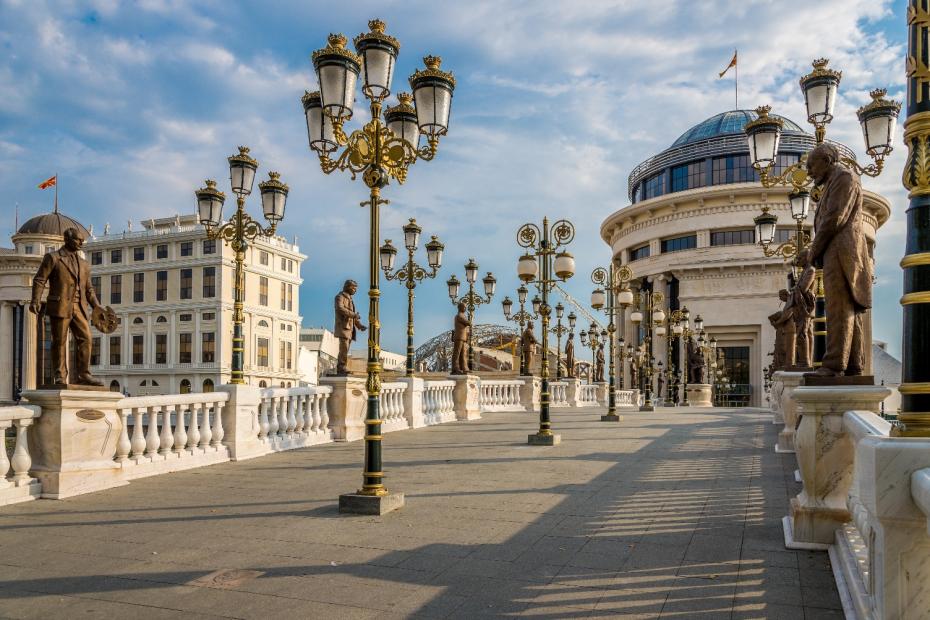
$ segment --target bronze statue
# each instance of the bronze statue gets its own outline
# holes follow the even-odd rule
[[[573,332],[570,332],[565,346],[565,356],[566,378],[575,378],[575,369],[574,367],[575,363],[573,337]]]
[[[335,317],[334,334],[339,341],[339,351],[337,360],[336,375],[341,376],[347,375],[348,356],[351,342],[356,340],[357,330],[364,331],[368,328],[361,321],[361,317],[356,311],[352,297],[358,291],[358,284],[353,280],[346,280],[341,292],[337,294],[334,301]]]
[[[795,331],[795,323],[792,309],[789,303],[790,295],[788,289],[780,289],[779,294],[779,299],[786,304],[782,309],[768,317],[771,324],[775,330],[775,350],[773,362],[778,370],[785,370],[794,365],[796,336]]]
[[[814,234],[805,263],[822,268],[826,308],[826,347],[821,367],[812,373],[816,376],[855,376],[863,374],[864,348],[871,345],[863,341],[862,316],[872,305],[872,281],[873,269],[863,225],[861,182],[859,177],[840,163],[838,148],[828,143],[816,145],[807,158],[807,169],[816,184],[822,188],[814,223]]]
[[[688,338],[687,347],[687,352],[689,364],[689,384],[705,384],[705,358],[702,349],[697,343]]]
[[[605,360],[603,344],[600,344],[597,350],[596,356],[595,375],[594,382],[604,382],[604,364]]]
[[[656,396],[657,400],[661,400],[663,397],[663,390],[665,382],[664,373],[660,371],[657,374],[657,383]]]
[[[532,321],[528,321],[525,329],[521,337],[521,346],[525,362],[525,365],[527,374],[532,375],[534,371],[536,347],[537,341],[533,331],[534,325]]]
[[[469,368],[467,351],[470,332],[470,325],[466,311],[467,307],[465,303],[461,302],[457,306],[458,312],[454,319],[452,369],[450,374],[457,375],[463,375],[468,373]]]
[[[44,311],[51,321],[51,352],[54,387],[63,387],[71,383],[78,385],[100,387],[104,384],[92,376],[89,369],[91,349],[90,319],[96,314],[95,324],[111,332],[116,328],[111,319],[114,314],[110,308],[102,309],[92,286],[89,265],[79,254],[84,241],[82,233],[72,226],[63,232],[64,247],[46,254],[33,280],[30,311],[38,315],[41,310],[42,296],[47,282],[49,290]],[[66,349],[69,331],[74,339],[74,352],[75,366],[69,376]]]
[[[812,322],[815,306],[815,295],[814,291],[815,275],[815,269],[808,263],[801,273],[800,277],[791,290],[786,308],[790,308],[795,330],[795,359],[792,366],[801,369],[810,369],[812,364],[813,330]],[[804,250],[798,258],[806,263],[806,250]]]

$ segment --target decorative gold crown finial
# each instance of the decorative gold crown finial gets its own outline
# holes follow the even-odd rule
[[[409,218],[409,223],[412,224],[416,224],[416,222],[415,218]]]
[[[870,91],[870,95],[874,101],[878,101],[884,98],[887,94],[887,89],[883,88],[878,88]]]
[[[205,179],[205,184],[207,188],[214,189],[216,186],[216,181],[212,179]]]
[[[386,26],[385,22],[377,18],[369,21],[368,24],[370,30],[375,33],[384,34]]]
[[[821,70],[826,68],[830,60],[826,58],[819,58],[812,61],[812,64],[815,69]]]
[[[423,58],[424,63],[428,69],[439,70],[441,65],[442,60],[441,57],[429,55]]]
[[[755,111],[756,111],[760,119],[767,118],[771,110],[771,106],[767,105],[764,105],[757,107]]]
[[[410,93],[402,92],[397,95],[398,100],[401,104],[405,104],[410,105],[413,101],[413,97]]]
[[[347,38],[343,34],[339,33],[331,33],[328,37],[328,45],[333,48],[344,49],[347,42]]]
[[[248,155],[250,151],[250,148],[246,146],[240,146],[238,147],[239,151],[239,155]]]
[[[277,181],[280,177],[280,173],[276,171],[270,171],[269,174],[269,179]]]

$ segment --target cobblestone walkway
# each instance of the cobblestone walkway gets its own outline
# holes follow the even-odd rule
[[[776,430],[768,415],[755,410],[666,410],[626,413],[621,424],[601,423],[593,410],[554,410],[554,423],[564,442],[555,448],[532,448],[523,444],[535,425],[532,414],[489,413],[481,420],[386,435],[385,460],[388,487],[407,493],[406,508],[382,518],[338,516],[335,498],[360,485],[363,444],[334,444],[136,481],[128,486],[58,502],[44,500],[0,509],[0,618],[323,618],[474,618],[484,616],[555,618],[843,618],[826,553],[785,551],[780,521],[799,486],[793,480],[794,456],[773,453]]]

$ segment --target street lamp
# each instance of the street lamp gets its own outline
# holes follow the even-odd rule
[[[557,340],[556,353],[556,381],[561,381],[562,377],[561,366],[561,337],[569,332],[574,326],[575,315],[572,312],[569,317],[570,326],[563,326],[561,321],[564,313],[564,307],[560,301],[555,307],[557,322],[556,326],[549,330],[556,335]]]
[[[482,280],[485,296],[483,297],[474,291],[479,267],[474,258],[470,258],[464,267],[466,280],[468,287],[468,293],[460,298],[459,293],[460,283],[454,274],[447,282],[448,293],[452,303],[455,307],[460,303],[464,303],[468,309],[469,332],[469,370],[473,372],[475,370],[473,317],[475,308],[483,304],[490,303],[496,289],[496,280],[490,271]]]
[[[564,249],[574,238],[574,227],[568,220],[559,220],[550,225],[548,218],[543,218],[542,230],[534,224],[528,223],[520,227],[517,234],[517,243],[528,252],[519,258],[517,267],[518,275],[525,284],[533,282],[542,295],[539,311],[542,317],[541,342],[542,347],[541,372],[540,424],[538,433],[528,435],[528,444],[533,445],[554,445],[560,442],[560,437],[551,431],[550,410],[548,347],[549,316],[551,311],[548,301],[549,293],[559,281],[564,281],[573,276],[575,269],[574,258]]]
[[[653,369],[650,361],[653,357],[653,342],[652,331],[666,320],[665,313],[661,306],[665,298],[661,292],[646,291],[634,293],[633,305],[634,310],[631,314],[631,319],[638,328],[642,323],[643,335],[644,354],[646,366],[641,363],[642,374],[644,389],[644,401],[639,411],[654,411],[655,407],[652,397],[652,381]]]
[[[440,57],[424,57],[425,69],[415,71],[409,78],[412,95],[398,94],[399,105],[388,109],[382,119],[382,107],[390,92],[392,78],[400,43],[385,33],[385,23],[376,19],[369,22],[370,31],[354,38],[355,53],[346,48],[347,38],[340,34],[330,34],[327,46],[314,52],[311,57],[321,90],[307,93],[302,97],[310,148],[317,154],[322,172],[347,171],[353,180],[360,176],[369,190],[369,199],[360,205],[370,207],[369,254],[369,333],[367,351],[367,405],[363,486],[357,493],[340,496],[340,511],[382,514],[403,505],[403,494],[388,495],[382,469],[380,397],[381,385],[379,292],[379,206],[390,202],[381,197],[381,190],[393,179],[402,184],[406,179],[410,165],[419,160],[433,160],[438,148],[439,138],[447,132],[455,80],[451,73],[442,70]],[[352,118],[356,83],[361,74],[362,91],[369,102],[371,120],[348,136],[343,125]],[[420,146],[420,134],[426,137],[426,145]]]
[[[515,314],[512,314],[513,301],[507,296],[501,303],[506,320],[518,323],[519,327],[519,332],[518,336],[522,337],[523,332],[526,322],[539,318],[538,313],[540,302],[538,296],[534,297],[532,303],[533,313],[528,312],[524,308],[528,293],[528,289],[522,284],[517,290],[518,301],[520,310]],[[520,375],[530,375],[523,352],[523,347],[520,346],[519,360]]]
[[[207,238],[212,240],[221,239],[232,248],[235,254],[234,293],[231,384],[244,384],[244,363],[245,347],[243,330],[245,285],[244,268],[245,253],[251,242],[260,237],[273,237],[278,223],[283,219],[289,187],[280,181],[278,172],[269,172],[269,180],[259,183],[264,217],[270,226],[265,228],[245,212],[245,197],[251,194],[258,162],[250,156],[248,147],[240,146],[239,153],[228,157],[231,187],[237,198],[236,212],[230,220],[222,224],[222,209],[226,196],[217,189],[215,180],[205,180],[205,187],[195,191],[199,221],[205,227]]]
[[[408,254],[408,261],[394,273],[391,273],[393,269],[397,250],[388,238],[379,250],[381,266],[388,281],[395,280],[408,289],[407,319],[406,377],[414,377],[414,291],[418,283],[426,278],[435,278],[441,265],[444,246],[434,235],[426,245],[429,271],[414,262],[414,252],[417,250],[422,229],[412,217],[407,224],[403,226],[404,238],[404,244]]]
[[[620,417],[616,412],[616,368],[615,363],[616,351],[615,347],[616,317],[620,315],[621,310],[625,311],[633,302],[634,296],[628,285],[633,277],[633,272],[628,266],[624,265],[615,270],[613,260],[608,270],[598,266],[592,271],[591,278],[596,287],[591,296],[591,306],[597,310],[603,309],[608,318],[607,334],[609,343],[608,396],[608,409],[606,414],[601,416],[601,421],[620,421]],[[621,366],[621,389],[622,387],[622,364]],[[620,309],[616,308],[619,301]]]

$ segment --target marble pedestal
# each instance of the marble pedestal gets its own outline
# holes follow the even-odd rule
[[[607,403],[609,388],[609,384],[606,382],[597,382],[593,384],[597,387],[597,393],[598,405],[606,407]]]
[[[343,514],[371,515],[380,516],[403,507],[405,500],[403,493],[390,493],[378,496],[364,495],[357,493],[339,495],[339,512]]]
[[[712,396],[712,386],[709,384],[688,384],[687,389],[687,398],[688,406],[693,407],[713,407]]]
[[[41,407],[43,413],[35,422],[28,436],[32,465],[30,474],[42,483],[42,498],[59,499],[127,484],[120,476],[121,470],[114,458],[122,424],[115,405],[123,398],[122,394],[104,391],[50,390],[31,390],[23,392],[23,397],[29,404]]]
[[[566,393],[566,398],[569,407],[574,407],[576,408],[581,406],[581,380],[578,378],[568,378],[562,380],[567,384]]]
[[[851,438],[844,430],[843,415],[846,411],[877,411],[880,404],[890,393],[890,389],[873,386],[827,387],[801,387],[794,388],[792,396],[801,417],[794,440],[803,486],[801,493],[791,500],[790,516],[784,519],[786,547],[798,549],[825,549],[833,542],[836,530],[850,519],[847,497],[851,482],[855,447]]]
[[[480,389],[480,379],[478,375],[450,375],[450,379],[455,381],[455,385],[453,393],[456,420],[475,420],[481,418],[481,408],[479,403]]]
[[[784,426],[779,433],[775,449],[775,453],[795,453],[795,436],[798,418],[797,405],[792,396],[794,392],[803,382],[803,372],[777,371],[775,375],[781,386],[779,399],[781,415]]]
[[[367,412],[367,402],[366,377],[351,375],[347,376],[326,376],[320,378],[320,385],[331,386],[333,390],[329,400],[328,407],[330,418],[330,423],[335,441],[352,441],[363,439],[365,435],[365,419]]]
[[[534,412],[538,411],[541,399],[541,378],[536,376],[520,376],[519,378],[524,382],[520,389],[520,394],[521,404],[526,412]]]
[[[769,393],[769,400],[772,413],[772,421],[773,425],[784,425],[784,419],[782,410],[781,397],[784,386],[780,376],[782,371],[774,372]]]
[[[553,434],[544,435],[537,433],[528,435],[528,444],[535,446],[554,446],[560,444],[561,440],[561,436],[558,434]]]

